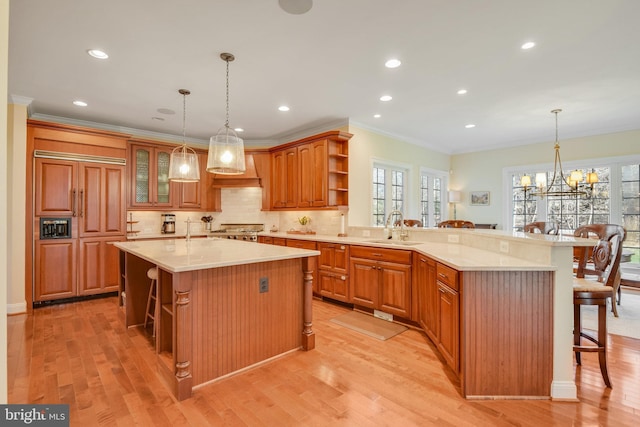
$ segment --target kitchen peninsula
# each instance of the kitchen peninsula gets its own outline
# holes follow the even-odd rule
[[[577,391],[574,377],[572,343],[572,255],[574,246],[591,246],[594,242],[569,236],[552,236],[494,230],[430,229],[411,229],[409,241],[383,239],[381,228],[349,228],[349,237],[314,235],[309,236],[284,233],[261,233],[258,240],[274,242],[285,240],[287,245],[293,244],[292,240],[316,242],[320,255],[318,273],[320,278],[325,274],[348,278],[349,286],[340,285],[339,299],[368,311],[381,310],[418,324],[426,333],[460,381],[463,396],[467,398],[552,398],[556,400],[577,400]],[[341,271],[325,273],[322,268],[330,264],[344,266]],[[323,280],[314,291],[328,298]],[[327,261],[337,258],[338,249],[347,256],[340,263]]]
[[[158,270],[155,317],[157,334],[156,345],[159,369],[178,401],[190,397],[193,388],[297,349],[312,350],[315,345],[311,311],[313,271],[313,260],[320,252],[294,248],[278,247],[233,240],[207,238],[203,239],[167,239],[159,241],[134,241],[113,243],[121,251],[122,299],[126,327],[144,324],[150,284],[146,271],[155,266]]]

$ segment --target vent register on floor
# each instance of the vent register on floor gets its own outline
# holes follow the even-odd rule
[[[332,319],[331,322],[380,340],[386,340],[403,332],[408,329],[406,327],[398,324],[377,318],[373,316],[356,311],[352,311]]]

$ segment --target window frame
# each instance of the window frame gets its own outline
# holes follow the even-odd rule
[[[403,174],[403,180],[402,191],[403,195],[401,212],[404,218],[411,209],[410,203],[410,194],[412,188],[411,179],[412,166],[408,164],[380,159],[376,158],[372,158],[369,170],[369,189],[370,193],[369,200],[369,222],[372,227],[382,227],[374,223],[373,201],[374,197],[373,190],[373,169],[377,168],[385,170],[385,186],[384,213],[385,221],[393,208],[391,171],[401,171]]]

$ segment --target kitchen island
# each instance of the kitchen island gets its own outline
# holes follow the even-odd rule
[[[314,349],[315,337],[312,328],[312,290],[314,258],[320,252],[294,248],[278,247],[233,240],[207,238],[190,240],[180,239],[167,239],[160,241],[134,241],[113,243],[121,251],[122,299],[126,327],[144,325],[151,280],[146,276],[149,268],[157,267],[158,275],[154,317],[159,370],[178,400],[189,398],[193,388],[258,364],[291,351]]]

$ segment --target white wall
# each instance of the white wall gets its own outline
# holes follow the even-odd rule
[[[525,165],[544,165],[552,171],[554,158],[554,141],[527,145],[506,149],[492,150],[453,155],[451,159],[451,181],[450,186],[463,191],[463,202],[457,205],[457,219],[467,219],[477,223],[498,223],[500,229],[507,221],[504,215],[503,168]],[[564,140],[559,140],[561,160],[565,166],[573,161],[634,155],[640,154],[640,130]],[[469,206],[469,192],[487,190],[491,192],[490,206]]]
[[[9,244],[7,237],[8,221],[0,221],[0,373],[0,403],[7,403],[8,395],[7,384],[7,311],[6,307],[7,299],[7,287],[9,280],[7,266],[8,262]],[[9,5],[9,0],[0,0],[0,99],[7,100],[8,64]],[[8,196],[9,192],[7,166],[8,153],[7,132],[0,133],[0,183],[0,218],[7,218],[9,201]],[[7,123],[7,102],[0,102],[0,122]]]
[[[419,202],[420,198],[419,189],[420,167],[425,167],[436,170],[445,171],[449,169],[450,159],[449,155],[434,151],[364,129],[350,124],[348,132],[354,135],[351,139],[349,145],[349,226],[371,226],[371,199],[372,183],[371,168],[373,159],[379,159],[410,166],[409,184],[410,192],[408,199],[413,201],[408,207],[407,216],[413,218],[419,218],[420,211]]]

